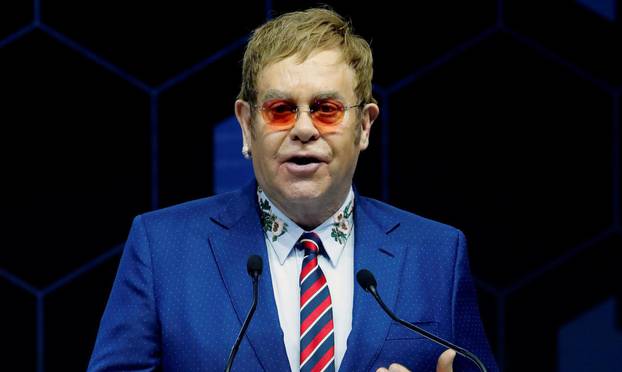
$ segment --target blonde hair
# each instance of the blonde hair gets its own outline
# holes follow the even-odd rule
[[[336,48],[341,50],[343,59],[355,72],[355,83],[354,92],[361,103],[377,103],[372,94],[373,59],[370,46],[363,38],[353,33],[352,24],[332,10],[323,8],[312,8],[307,10],[287,13],[269,21],[258,28],[254,31],[247,45],[243,60],[242,83],[238,98],[246,101],[252,104],[256,104],[257,92],[257,80],[262,70],[271,63],[275,63],[296,54],[299,62],[304,62],[312,52]]]

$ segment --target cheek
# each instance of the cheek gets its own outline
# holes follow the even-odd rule
[[[286,137],[287,131],[281,130],[271,130],[266,126],[264,126],[258,136],[253,146],[253,150],[258,156],[264,166],[271,166],[272,163],[276,161],[279,150],[283,143],[284,138]]]
[[[340,127],[337,125],[329,125],[315,124],[316,127],[320,134],[323,135],[337,133],[341,132]]]
[[[357,150],[354,144],[352,134],[350,133],[346,136],[340,136],[339,141],[329,143],[333,153],[333,163],[337,168],[339,172],[344,172],[348,173],[346,169],[350,168],[355,159],[357,155]]]

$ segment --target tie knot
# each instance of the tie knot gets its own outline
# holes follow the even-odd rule
[[[304,232],[298,240],[296,245],[298,249],[304,249],[306,255],[315,255],[322,254],[324,248],[320,238],[318,234],[314,232]]]

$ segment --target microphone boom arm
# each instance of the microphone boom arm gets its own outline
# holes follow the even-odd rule
[[[243,337],[249,325],[256,308],[258,296],[258,275],[252,275],[253,295],[253,300],[250,308],[244,321],[241,329],[238,335],[234,345],[231,351],[226,365],[225,372],[230,372],[233,362],[233,361],[241,343]]]
[[[440,338],[415,325],[405,321],[399,318],[387,307],[378,294],[374,285],[367,287],[368,290],[386,313],[395,321],[409,329],[415,332],[444,347],[455,350],[459,354],[470,360],[477,365],[482,372],[487,372],[486,368],[476,355],[465,349]]]

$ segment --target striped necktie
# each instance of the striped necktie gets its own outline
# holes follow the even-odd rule
[[[334,332],[332,310],[332,301],[326,279],[318,263],[318,255],[325,251],[319,236],[313,232],[304,232],[296,244],[298,249],[304,249],[304,258],[300,275],[300,372],[312,372],[335,371],[334,358]]]

